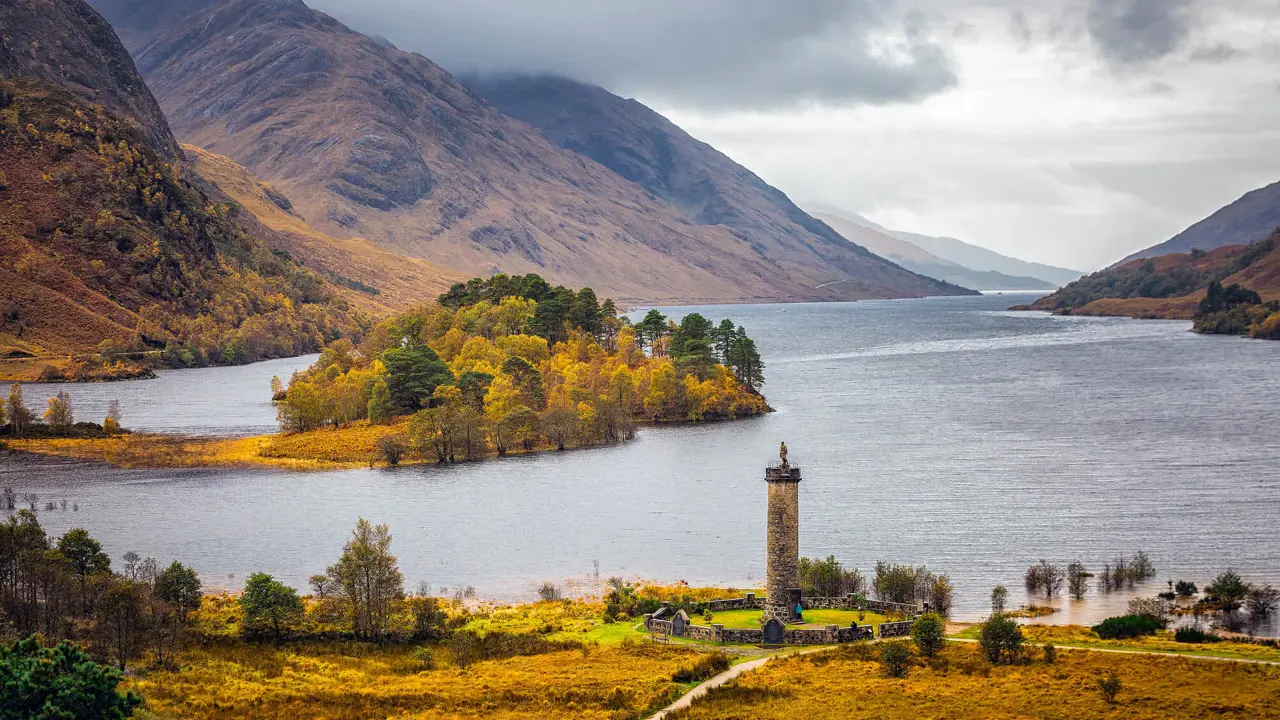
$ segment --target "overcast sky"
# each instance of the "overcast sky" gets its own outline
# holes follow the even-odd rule
[[[892,228],[956,237],[1022,258],[1091,271],[1167,238],[1247,191],[1280,179],[1280,0],[495,0],[313,0],[312,4],[365,32],[382,34],[403,48],[423,53],[453,71],[557,72],[639,99],[756,172],[799,202],[816,201],[858,212]]]

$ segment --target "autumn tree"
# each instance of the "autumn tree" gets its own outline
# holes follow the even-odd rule
[[[121,432],[122,428],[121,419],[122,417],[119,400],[112,398],[108,404],[108,409],[103,424],[103,430],[109,434],[117,434]]]
[[[57,394],[49,399],[43,417],[46,423],[56,431],[62,433],[66,433],[74,422],[72,403],[69,394],[60,390]]]
[[[126,670],[127,662],[139,654],[145,642],[145,625],[144,608],[146,601],[146,588],[141,584],[115,576],[110,579],[101,599],[97,605],[95,632],[98,645],[105,648],[116,665],[122,672]]]
[[[21,437],[25,435],[26,430],[30,423],[32,415],[30,411],[25,407],[22,386],[18,382],[10,386],[6,402],[7,416],[11,434],[16,437]]]
[[[389,390],[385,379],[379,378],[371,387],[370,397],[367,404],[367,416],[371,424],[379,425],[387,423],[390,419],[393,411],[393,406]]]
[[[389,552],[392,538],[386,525],[373,525],[363,518],[360,518],[337,563],[327,569],[327,574],[339,584],[351,612],[353,631],[359,638],[380,639],[387,635],[393,603],[404,597],[403,580],[396,557]]]

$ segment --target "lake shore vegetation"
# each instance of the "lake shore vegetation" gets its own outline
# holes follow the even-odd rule
[[[588,287],[578,291],[551,286],[538,276],[496,276],[455,286],[434,304],[389,318],[376,326],[359,346],[343,339],[329,346],[313,366],[277,389],[282,436],[265,451],[267,456],[311,458],[338,461],[378,459],[391,464],[428,461],[449,462],[544,449],[560,450],[630,440],[637,423],[724,420],[761,414],[770,410],[759,390],[764,381],[763,362],[746,331],[726,319],[718,325],[693,312],[676,324],[654,309],[634,326],[608,300],[600,301]]]

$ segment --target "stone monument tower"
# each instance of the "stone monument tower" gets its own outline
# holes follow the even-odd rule
[[[800,615],[796,610],[801,598],[799,571],[799,499],[798,488],[801,477],[800,468],[789,464],[786,445],[782,442],[780,450],[780,463],[766,467],[765,479],[768,487],[768,514],[766,582],[766,599],[761,622],[766,623],[773,618],[785,624],[799,621]]]

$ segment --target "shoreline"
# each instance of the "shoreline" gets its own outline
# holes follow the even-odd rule
[[[104,437],[76,437],[0,438],[0,447],[15,453],[97,462],[123,469],[144,470],[241,468],[264,467],[295,471],[319,471],[393,467],[379,457],[376,445],[380,438],[407,433],[409,419],[405,416],[385,425],[373,426],[364,420],[340,428],[327,428],[292,434],[279,433],[242,437],[229,437],[133,432]],[[634,440],[634,436],[616,442],[567,446],[562,450],[550,443],[542,443],[529,450],[520,447],[510,448],[504,455],[490,449],[474,458],[443,463],[433,456],[407,456],[394,466],[410,466],[478,463],[497,459],[547,453],[568,452],[620,445]],[[774,411],[771,407],[767,412],[757,415],[709,420],[637,421],[636,428],[729,423],[757,418]]]

